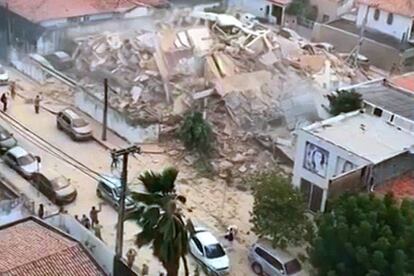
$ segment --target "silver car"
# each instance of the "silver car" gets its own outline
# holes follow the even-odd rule
[[[0,151],[3,152],[4,152],[17,145],[17,141],[13,136],[11,133],[1,126],[0,127]]]
[[[27,179],[31,178],[31,177],[35,172],[39,171],[40,165],[37,158],[36,158],[21,147],[19,146],[15,146],[7,151],[3,157],[6,164],[7,164]]]
[[[298,260],[282,250],[273,248],[269,242],[265,240],[260,240],[252,246],[249,252],[248,258],[251,265],[253,271],[258,275],[280,276],[285,275],[293,275],[297,276],[301,275],[305,275]]]
[[[88,122],[84,119],[72,109],[68,108],[58,113],[57,118],[57,128],[64,131],[70,135],[73,140],[88,140],[92,138],[92,130]]]
[[[114,208],[118,210],[119,204],[122,185],[120,179],[116,177],[111,176],[103,175],[99,181],[97,186],[96,193],[98,197],[103,199],[110,203]],[[129,194],[129,190],[127,190],[125,201],[125,209],[127,212],[136,210],[136,205],[134,201]]]

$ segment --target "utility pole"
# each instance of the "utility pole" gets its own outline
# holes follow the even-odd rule
[[[108,80],[106,77],[104,80],[104,102],[103,117],[103,121],[102,136],[102,140],[105,141],[106,141],[107,137],[107,119],[108,101]]]
[[[123,164],[121,181],[122,185],[119,202],[118,217],[117,229],[116,240],[116,247],[115,249],[116,253],[116,257],[119,261],[122,257],[123,245],[123,228],[124,222],[125,206],[125,202],[127,182],[128,158],[129,154],[137,153],[140,154],[141,152],[141,148],[137,146],[133,146],[126,148],[111,152],[112,158],[117,158],[122,155]]]

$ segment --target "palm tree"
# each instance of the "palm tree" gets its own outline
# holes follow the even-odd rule
[[[185,203],[185,197],[177,195],[175,188],[175,181],[179,172],[174,168],[168,168],[159,173],[155,173],[151,171],[147,171],[140,175],[139,179],[146,188],[146,193],[132,193],[132,197],[139,202],[145,204],[145,207],[141,208],[131,216],[142,227],[142,231],[137,234],[136,244],[139,248],[145,245],[153,244],[153,255],[158,258],[166,270],[168,276],[177,276],[180,264],[180,258],[183,262],[185,271],[185,275],[189,275],[186,257],[188,250],[188,236],[186,226],[180,209],[178,203]]]

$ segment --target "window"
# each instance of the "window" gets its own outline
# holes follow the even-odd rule
[[[301,266],[298,260],[296,259],[290,261],[285,264],[287,274],[290,275],[299,272],[301,270]]]
[[[379,9],[375,9],[374,14],[374,18],[377,22],[380,16],[380,10]]]
[[[382,109],[378,108],[375,108],[373,112],[374,115],[380,117],[381,117],[383,112]]]
[[[100,183],[103,189],[106,193],[112,193],[111,189],[103,182]]]
[[[221,257],[225,255],[225,253],[223,249],[220,244],[214,244],[206,246],[205,247],[206,257],[209,258],[217,258]]]
[[[393,13],[389,13],[387,19],[387,24],[390,25],[393,23]]]
[[[279,270],[279,271],[283,271],[283,267],[282,264],[269,254],[262,249],[261,248],[257,248],[256,247],[255,252],[267,262],[275,268]]]
[[[195,244],[201,255],[203,255],[203,252],[201,242],[196,238],[194,237],[192,238]]]
[[[62,115],[62,118],[65,122],[66,123],[70,125],[70,119],[68,118],[64,115]]]

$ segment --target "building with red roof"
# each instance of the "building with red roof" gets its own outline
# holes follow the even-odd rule
[[[34,217],[33,216],[4,225],[0,226],[0,275],[19,276],[57,276],[66,275],[89,276],[99,276],[107,275],[83,246],[76,240],[65,233]]]

